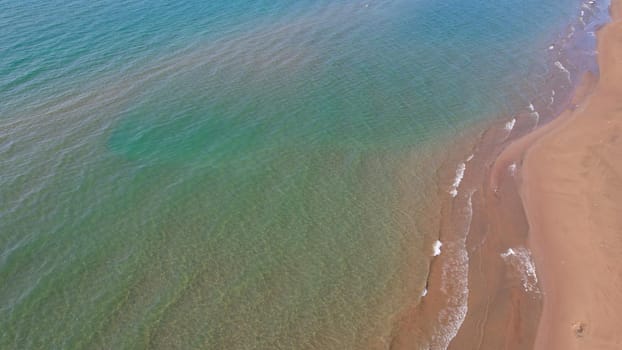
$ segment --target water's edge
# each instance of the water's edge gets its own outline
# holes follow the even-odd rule
[[[405,316],[390,349],[408,349],[409,341],[416,339],[422,349],[463,349],[470,346],[483,349],[496,349],[512,338],[516,341],[512,348],[529,350],[533,343],[542,305],[541,294],[534,263],[526,244],[528,228],[515,184],[489,184],[490,170],[496,158],[509,144],[552,120],[568,108],[572,108],[571,99],[585,71],[598,74],[595,32],[609,20],[608,2],[588,1],[579,3],[576,17],[548,48],[549,71],[545,83],[527,106],[510,116],[480,125],[482,132],[473,139],[463,139],[461,150],[449,155],[439,170],[440,188],[439,194],[443,199],[439,236],[433,247],[435,253],[430,259],[428,279],[414,311],[410,311],[426,319],[433,318],[432,325],[413,321],[413,317]],[[520,321],[523,328],[520,334],[506,334],[508,330],[495,328],[495,313],[510,313],[511,304],[521,299],[521,311],[525,319]],[[503,232],[495,232],[495,223],[489,220],[497,220],[505,215],[512,215],[515,226]],[[507,172],[511,178],[517,173],[517,163],[507,165]],[[493,202],[502,190],[504,194],[503,204]],[[491,213],[498,206],[511,213]]]

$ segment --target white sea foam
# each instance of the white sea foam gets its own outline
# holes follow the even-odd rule
[[[535,112],[535,108],[533,104],[534,103],[530,103],[528,107],[530,111],[531,112]]]
[[[458,166],[456,170],[456,174],[453,182],[451,187],[449,191],[449,193],[452,197],[456,197],[458,193],[458,188],[463,179],[466,168],[466,164],[462,161]]]
[[[433,248],[433,256],[439,256],[441,253],[441,248],[443,244],[440,240],[438,240],[434,243]]]
[[[510,174],[510,175],[515,176],[517,168],[517,164],[516,163],[512,163],[512,164],[508,166],[508,170]]]
[[[555,94],[555,90],[552,90],[551,93],[550,101],[549,102],[549,106],[552,106],[554,102]]]
[[[530,116],[535,119],[534,128],[533,126],[534,130],[539,124],[539,122],[540,116],[538,112],[533,112],[529,114],[531,115]]]
[[[534,103],[530,103],[528,107],[528,108],[530,112],[530,116],[531,116],[536,119],[534,128],[538,126],[540,116],[538,112],[536,112],[535,108],[533,104]],[[554,90],[553,93],[554,95]]]
[[[526,292],[539,294],[540,292],[537,285],[538,281],[535,265],[528,249],[523,247],[518,247],[516,248],[509,248],[506,252],[501,254],[501,256],[506,263],[515,268],[520,278],[523,287]]]
[[[516,120],[514,117],[512,120],[507,122],[504,127],[505,130],[509,132],[510,131],[514,128],[516,121]]]
[[[448,306],[439,312],[439,327],[432,337],[429,349],[434,350],[446,350],[453,339],[457,334],[463,323],[468,311],[468,297],[469,293],[468,284],[468,275],[469,259],[466,244],[467,237],[469,232],[473,214],[472,203],[472,198],[473,192],[468,194],[466,206],[463,210],[464,228],[459,238],[454,241],[445,242],[445,248],[447,255],[452,258],[447,260],[442,268],[441,285],[441,292],[447,296]]]
[[[570,73],[566,68],[560,61],[556,61],[555,63],[554,61],[554,65],[559,69],[566,74],[568,81],[571,81],[571,77]]]

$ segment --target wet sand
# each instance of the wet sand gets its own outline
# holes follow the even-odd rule
[[[537,269],[543,304],[533,346],[535,350],[608,349],[622,349],[622,334],[619,330],[622,319],[622,266],[620,256],[622,249],[622,125],[622,1],[613,1],[611,9],[612,22],[598,32],[598,61],[601,77],[585,74],[570,103],[570,107],[552,122],[512,143],[498,156],[490,173],[488,187],[501,198],[507,195],[500,191],[508,177],[505,169],[512,164],[517,164],[516,182],[528,229],[527,245],[532,251]]]
[[[534,347],[538,350],[607,349],[622,349],[622,260],[622,108],[622,1],[614,0],[611,8],[612,22],[598,32],[598,61],[600,69],[600,79],[584,85],[583,95],[574,109],[565,113],[557,122],[539,133],[524,150],[521,175],[521,194],[529,226],[529,244],[534,254],[544,295],[544,302]]]
[[[464,143],[464,152],[446,160],[446,166],[439,170],[440,183],[454,184],[440,189],[446,201],[442,205],[439,239],[443,244],[440,255],[431,260],[425,295],[398,317],[397,327],[388,346],[393,350],[418,348],[459,350],[470,349],[542,350],[547,349],[622,349],[622,332],[616,333],[622,317],[622,264],[616,256],[622,253],[622,235],[622,204],[622,156],[622,21],[622,0],[611,5],[613,23],[598,31],[598,63],[601,74],[589,72],[596,68],[589,60],[569,62],[563,56],[553,56],[551,74],[541,96],[520,113],[488,127],[475,143]],[[566,66],[579,67],[571,73],[581,80],[577,86],[572,80]],[[576,51],[580,45],[570,44]]]
[[[476,209],[467,243],[470,258],[468,315],[448,349],[525,349],[548,350],[595,349],[622,349],[622,271],[622,185],[622,1],[617,0],[611,7],[611,22],[598,32],[598,61],[600,76],[587,72],[565,104],[563,111],[546,125],[531,131],[525,117],[518,116],[511,132],[521,136],[499,146],[494,141],[500,139],[501,128],[493,127],[481,138],[478,155],[485,159],[495,159],[490,163],[475,164],[470,173],[474,186],[484,177],[482,188],[476,187]]]

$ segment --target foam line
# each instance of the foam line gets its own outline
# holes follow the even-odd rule
[[[518,272],[524,291],[530,293],[540,293],[537,285],[538,281],[535,265],[532,258],[531,253],[527,248],[521,247],[515,248],[508,248],[506,252],[500,254],[502,259],[511,266]]]
[[[466,206],[463,210],[464,227],[463,233],[457,240],[445,243],[451,259],[447,260],[442,270],[441,285],[441,292],[445,294],[448,298],[448,306],[439,312],[439,321],[440,329],[437,329],[432,338],[429,349],[434,350],[446,350],[459,331],[466,317],[468,310],[468,298],[469,294],[468,283],[469,258],[466,246],[466,242],[470,228],[473,213],[472,200],[472,196],[474,192],[468,194]]]
[[[554,61],[554,65],[559,69],[566,74],[568,81],[571,81],[571,77],[570,73],[566,68],[560,61],[556,61],[555,63]]]
[[[463,179],[466,168],[466,164],[462,161],[458,166],[456,170],[456,174],[450,190],[449,193],[452,197],[456,197],[458,193],[458,188]]]
[[[440,240],[438,240],[434,243],[433,248],[433,256],[439,256],[441,253],[441,248],[443,244]]]

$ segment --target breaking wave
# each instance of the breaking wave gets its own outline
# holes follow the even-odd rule
[[[466,243],[471,224],[473,212],[472,203],[472,196],[474,192],[468,194],[466,205],[462,212],[463,226],[463,230],[456,241],[445,242],[445,249],[451,258],[447,260],[442,269],[441,284],[441,292],[447,296],[448,300],[447,307],[440,311],[439,316],[439,325],[443,325],[432,337],[429,349],[434,350],[445,350],[457,334],[463,323],[466,317],[468,309],[468,299],[469,293],[468,284],[469,258],[466,246]]]
[[[540,293],[538,286],[538,280],[535,265],[530,252],[527,248],[521,247],[516,248],[510,248],[504,253],[500,254],[502,259],[509,265],[513,267],[519,276],[524,290],[529,293]]]

